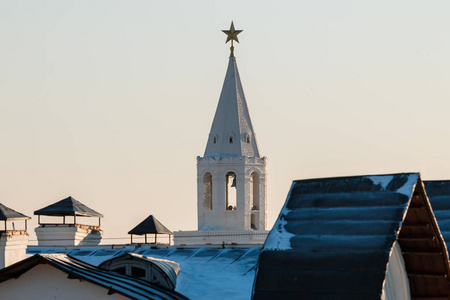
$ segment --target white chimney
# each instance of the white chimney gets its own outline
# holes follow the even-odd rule
[[[69,196],[69,197],[34,212],[38,217],[39,226],[35,230],[39,246],[74,246],[83,245],[94,246],[99,244],[101,240],[103,232],[100,228],[100,221],[103,215],[91,209],[80,202]],[[92,223],[97,217],[99,222]]]
[[[28,240],[27,225],[27,221],[31,218],[11,209],[0,203],[0,268],[3,268],[13,264],[25,258]]]

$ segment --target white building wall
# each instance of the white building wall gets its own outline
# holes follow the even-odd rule
[[[185,245],[194,246],[198,246],[202,247],[206,244],[210,245],[237,244],[243,247],[254,247],[254,245],[262,246],[270,231],[266,230],[244,230],[240,231],[234,230],[235,231],[215,230],[200,230],[198,231],[178,231],[174,232],[174,246],[181,246]]]
[[[390,254],[382,295],[381,300],[411,300],[409,283],[404,261],[402,254],[401,249],[398,243],[399,242],[395,242]]]
[[[94,246],[99,244],[102,237],[103,231],[99,230],[94,230],[88,225],[75,225],[42,225],[34,229],[38,240],[38,246]]]
[[[18,278],[8,280],[4,282],[0,283],[0,294],[2,299],[23,299],[44,300],[53,299],[76,300],[84,299],[85,300],[100,300],[102,299],[113,300],[130,299],[116,293],[108,296],[108,289],[101,287],[89,282],[76,279],[68,279],[67,274],[51,266],[41,264],[33,268]]]
[[[0,236],[0,268],[6,267],[26,258],[26,253],[28,238],[28,234],[24,231],[10,231],[6,232],[2,232]]]

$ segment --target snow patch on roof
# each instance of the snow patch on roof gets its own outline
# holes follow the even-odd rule
[[[255,275],[255,269],[234,270],[229,267],[229,261],[225,264],[217,264],[219,265],[197,262],[186,260],[180,262],[180,273],[177,280],[176,291],[192,299],[202,300],[217,299],[249,300],[251,296],[252,287]]]
[[[152,259],[161,259],[176,262],[180,267],[175,290],[189,298],[198,300],[213,299],[242,300],[247,300],[251,298],[252,288],[255,275],[255,267],[259,254],[260,248],[226,249],[211,249],[207,248],[193,249],[179,249],[174,247],[170,247],[166,249],[153,249],[149,247],[135,248],[137,247],[127,247],[123,249],[93,248],[76,249],[72,250],[37,247],[29,247],[27,251],[29,255],[33,253],[55,253],[63,251],[68,251],[70,255],[84,262],[97,266],[107,260],[117,256],[124,252],[137,253],[141,254]],[[103,255],[108,253],[111,252],[111,255]],[[202,255],[203,252],[207,254]]]
[[[404,185],[397,189],[395,192],[411,197],[414,187],[418,179],[418,174],[416,173],[414,174],[409,174],[407,180]],[[394,178],[396,176],[392,175],[382,175],[378,176],[370,176],[364,177],[371,180],[375,185],[379,185],[385,190]]]
[[[394,175],[384,175],[380,176],[372,176],[364,177],[370,179],[374,184],[375,185],[382,185],[380,186],[384,189],[388,188],[387,187],[394,177]]]
[[[280,216],[278,220],[269,234],[264,245],[264,250],[288,250],[292,249],[290,239],[295,236],[295,235],[287,231],[285,227],[288,223],[284,218],[291,210],[285,207],[281,212]]]
[[[411,174],[408,179],[406,183],[395,192],[411,197],[414,189],[414,187],[417,182],[418,178],[418,174]]]

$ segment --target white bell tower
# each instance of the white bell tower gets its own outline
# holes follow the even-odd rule
[[[203,157],[197,157],[197,197],[198,231],[174,231],[174,244],[178,246],[189,245],[233,245],[262,245],[270,231],[266,230],[267,218],[267,158],[260,156],[238,70],[234,53],[233,41],[239,42],[237,36],[243,30],[236,30],[232,21],[230,30],[223,30],[227,35],[227,42],[231,40],[231,53],[223,86]]]
[[[223,30],[227,35],[227,42],[231,40],[231,52],[228,67],[219,101],[203,157],[197,157],[198,225],[198,230],[266,230],[267,203],[267,176],[267,158],[260,156],[254,131],[252,125],[234,54],[233,40],[238,42],[237,36],[242,30],[235,30],[233,22],[229,30]]]

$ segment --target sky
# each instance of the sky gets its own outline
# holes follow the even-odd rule
[[[233,19],[236,29],[243,29],[235,48],[237,62],[261,155],[268,157],[268,228],[274,223],[287,196],[292,180],[323,177],[420,171],[423,180],[450,179],[450,54],[450,2],[446,1],[230,1],[61,1],[0,1],[0,203],[30,216],[38,209],[70,196],[103,214],[104,244],[128,237],[126,233],[151,213],[172,231],[197,229],[196,196],[196,157],[203,155],[226,71],[230,47],[222,30],[228,29]],[[29,222],[30,240],[36,240],[32,228],[37,227],[37,217]]]

